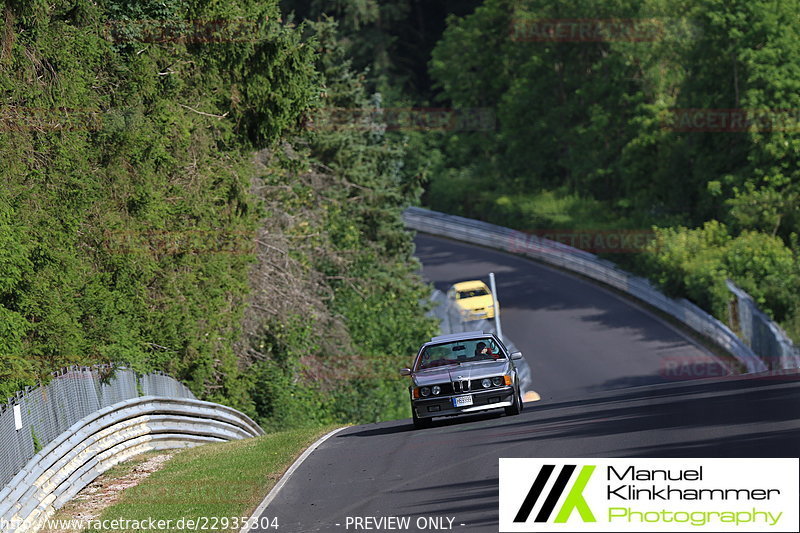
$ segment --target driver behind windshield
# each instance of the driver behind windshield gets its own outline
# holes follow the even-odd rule
[[[490,357],[495,359],[499,358],[499,354],[494,354],[488,346],[483,342],[479,342],[476,347],[475,352],[475,358],[483,358]]]

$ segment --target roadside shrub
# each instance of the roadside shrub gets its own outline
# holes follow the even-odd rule
[[[730,296],[724,281],[729,279],[751,294],[760,307],[778,321],[786,320],[796,312],[800,298],[800,275],[793,253],[778,237],[754,231],[746,231],[733,238],[724,224],[713,220],[698,228],[654,228],[657,237],[650,246],[644,260],[644,270],[670,296],[684,296],[722,320],[727,320],[727,306]]]

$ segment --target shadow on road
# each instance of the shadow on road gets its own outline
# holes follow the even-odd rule
[[[738,456],[779,457],[796,456],[800,434],[800,381],[795,377],[786,381],[749,379],[723,380],[698,384],[627,391],[621,394],[605,394],[597,398],[530,407],[517,419],[510,419],[490,432],[484,427],[471,429],[477,437],[472,445],[479,447],[494,444],[506,446],[516,443],[562,442],[574,449],[574,443],[587,439],[610,438],[614,441],[614,453],[621,456],[732,457]]]
[[[727,457],[739,454],[758,456],[796,456],[799,428],[775,429],[780,425],[797,421],[800,416],[800,373],[776,377],[755,378],[751,377],[684,382],[600,393],[585,398],[556,402],[527,403],[521,416],[507,417],[501,412],[437,419],[430,429],[416,430],[409,419],[353,428],[340,434],[337,438],[388,436],[415,431],[422,442],[435,437],[441,446],[450,441],[477,448],[489,445],[507,446],[511,444],[560,441],[571,444],[580,439],[610,437],[621,443],[627,442],[620,436],[648,432],[669,432],[676,430],[689,437],[677,443],[664,438],[663,443],[643,446],[621,446],[614,452],[621,455],[652,455],[678,456],[682,453],[698,456],[706,455]],[[718,429],[738,428],[739,436],[732,440],[711,437]],[[698,433],[708,434],[707,438],[696,439]]]
[[[502,417],[504,413],[500,412],[495,412],[434,419],[432,426],[424,430],[417,430],[413,425],[411,419],[400,420],[382,423],[371,426],[358,426],[351,430],[347,430],[339,434],[337,438],[352,437],[369,437],[419,431],[428,431],[451,426],[458,426],[469,423],[490,420]]]
[[[740,457],[783,457],[796,456],[800,439],[800,429],[785,429],[773,431],[764,431],[751,434],[738,436],[734,439],[728,439],[721,442],[719,439],[705,439],[632,448],[625,453],[626,457],[727,457],[731,458]]]

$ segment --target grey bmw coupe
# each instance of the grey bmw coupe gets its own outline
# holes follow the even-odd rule
[[[507,415],[518,415],[523,407],[519,380],[514,361],[522,359],[522,352],[510,353],[496,334],[475,331],[435,337],[421,347],[415,358],[412,368],[401,369],[401,375],[410,376],[413,382],[409,389],[414,424],[416,428],[428,427],[434,417],[459,415],[503,408]]]

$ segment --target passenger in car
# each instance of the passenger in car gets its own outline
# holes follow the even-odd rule
[[[495,359],[499,358],[499,354],[494,354],[488,346],[483,342],[479,342],[476,347],[475,354],[475,358],[485,358],[490,357]]]

